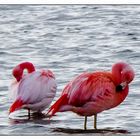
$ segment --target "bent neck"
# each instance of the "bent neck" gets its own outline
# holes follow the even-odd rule
[[[21,63],[20,66],[20,67],[22,70],[27,69],[28,73],[30,73],[36,70],[35,69],[35,68],[33,64],[29,62],[23,62],[25,63]]]
[[[114,78],[116,85],[120,84],[122,81],[121,76],[122,78],[121,73],[122,71],[125,66],[123,63],[118,63],[114,65],[113,64],[112,70],[112,74]]]
[[[34,71],[35,71],[35,69],[32,63],[28,62],[23,62],[25,63],[22,63],[15,67],[13,71],[13,75],[16,79],[18,83],[22,78],[24,69],[27,69],[28,73],[30,73]]]

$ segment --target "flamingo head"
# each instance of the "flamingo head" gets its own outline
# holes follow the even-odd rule
[[[25,62],[21,63],[14,68],[12,74],[13,72],[13,75],[16,79],[18,83],[21,79],[23,74],[24,69],[27,69],[28,73],[30,73],[34,71],[35,71],[35,69],[34,65],[30,62]]]
[[[20,68],[20,66],[18,66],[14,68],[12,73],[15,78],[16,78],[17,82],[19,82],[21,80],[23,72],[23,69]]]
[[[121,74],[121,78],[122,82],[126,82],[128,84],[133,80],[135,75],[134,72],[134,71],[131,66],[127,65],[122,69]]]
[[[120,93],[119,94],[115,94],[115,100],[113,106],[114,107],[118,105],[123,102],[126,97],[127,97],[129,90],[129,85],[132,81],[134,78],[135,74],[133,69],[129,64],[122,62],[121,62],[114,64],[114,66],[112,68],[112,73],[116,87],[116,93]]]
[[[112,68],[112,72],[116,81],[117,86],[118,84],[117,88],[118,90],[122,89],[121,90],[125,89],[125,88],[134,78],[135,74],[133,69],[129,64],[122,62],[118,62],[120,63],[116,63]]]

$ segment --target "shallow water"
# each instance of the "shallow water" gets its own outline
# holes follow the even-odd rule
[[[140,5],[0,5],[0,135],[140,135],[140,95],[139,90],[140,68]],[[98,115],[98,128],[103,130],[96,132],[93,129],[93,117],[88,117],[88,131],[83,131],[83,125],[84,117],[81,117],[71,112],[63,113],[58,113],[49,122],[48,118],[39,118],[34,116],[28,121],[27,111],[23,110],[16,112],[14,117],[11,119],[8,118],[8,109],[11,103],[8,97],[9,92],[8,89],[13,78],[11,74],[13,67],[19,63],[25,61],[30,61],[35,65],[37,69],[50,69],[55,73],[58,86],[57,94],[54,101],[60,96],[62,90],[68,81],[77,75],[85,71],[104,70],[110,70],[112,65],[116,62],[122,60],[130,63],[134,69],[136,74],[135,79],[130,86],[130,91],[128,96],[124,102],[119,106],[113,109],[103,112]]]

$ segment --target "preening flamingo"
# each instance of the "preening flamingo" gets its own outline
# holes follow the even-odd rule
[[[55,79],[55,77],[52,71],[48,70],[35,71],[35,68],[33,64],[29,62],[24,62],[18,65],[14,68],[12,73],[16,80],[12,83],[11,88],[12,91],[14,96],[14,101],[9,110],[9,113],[11,113],[15,111],[23,108],[24,109],[29,109],[28,114],[30,117],[30,110],[32,110],[36,112],[40,112],[42,111],[49,106],[55,96],[56,92],[57,85]],[[23,73],[26,68],[28,72],[26,75],[23,75]]]
[[[129,83],[133,80],[134,76],[134,72],[131,66],[126,63],[122,62],[118,62],[112,66],[112,72],[104,71],[85,73],[83,73],[67,84],[63,91],[61,96],[50,108],[47,114],[49,114],[50,112],[51,117],[57,112],[71,111],[81,116],[85,116],[84,129],[86,129],[87,117],[87,116],[91,116],[94,115],[94,128],[97,129],[97,114],[105,110],[107,110],[115,107],[122,103],[128,94],[129,87]]]

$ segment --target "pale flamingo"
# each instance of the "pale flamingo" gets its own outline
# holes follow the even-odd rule
[[[85,116],[84,129],[86,129],[87,117],[87,116],[91,116],[94,115],[94,128],[97,129],[97,114],[105,110],[107,110],[117,106],[121,103],[122,103],[128,94],[129,84],[133,79],[134,77],[134,72],[131,66],[123,62],[115,63],[112,67],[112,71],[110,72],[103,72],[99,71],[99,72],[84,73],[80,75],[70,82],[67,85],[62,92],[62,94],[60,98],[51,106],[47,114],[51,113],[50,114],[50,118],[57,112],[71,111],[76,113],[81,116]]]
[[[13,70],[13,75],[16,79],[17,80],[13,82],[11,86],[11,92],[13,92],[14,100],[14,101],[9,110],[9,113],[11,113],[17,110],[22,109],[28,109],[28,114],[30,118],[30,110],[37,112],[41,112],[42,111],[49,106],[55,96],[56,92],[57,85],[55,79],[55,77],[52,71],[48,70],[35,71],[35,68],[33,64],[29,62],[23,62],[15,67]],[[26,68],[28,72],[26,75],[23,75],[23,73]]]

